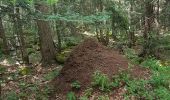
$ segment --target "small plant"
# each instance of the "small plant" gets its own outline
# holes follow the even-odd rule
[[[69,56],[71,52],[71,49],[64,49],[62,52],[57,54],[56,57],[57,62],[61,64],[65,64],[64,63]]]
[[[110,100],[108,95],[101,95],[103,96],[98,96],[97,100]]]
[[[30,68],[25,66],[21,66],[21,68],[19,68],[19,74],[23,75],[27,75],[30,74],[31,70]]]
[[[129,76],[128,72],[122,71],[120,74],[116,75],[114,75],[112,79],[113,79],[111,85],[113,87],[118,87],[125,84],[129,81],[130,81],[130,74]]]
[[[126,85],[127,93],[127,97],[132,96],[136,96],[134,97],[138,99],[155,100],[153,99],[158,100],[156,99],[163,100],[169,100],[170,98],[169,93],[170,95],[170,67],[161,65],[159,60],[157,60],[153,58],[150,58],[148,59],[142,63],[142,65],[152,70],[152,76],[147,80],[131,80],[127,81]]]
[[[147,68],[149,68],[155,71],[159,70],[162,68],[161,64],[162,65],[159,60],[157,60],[154,58],[150,58],[146,59],[144,62],[143,61],[141,65]]]
[[[66,100],[76,100],[76,97],[74,92],[69,92],[66,97]]]
[[[10,92],[9,93],[6,97],[7,100],[19,100],[19,98],[17,94],[15,93],[17,92],[12,91]]]
[[[96,71],[93,76],[93,80],[92,85],[97,86],[99,86],[99,89],[103,91],[108,90],[109,90],[111,85],[110,86],[110,81],[107,75],[103,74],[99,71]]]
[[[89,97],[84,96],[80,97],[80,100],[90,100],[87,98]]]
[[[134,49],[132,49],[128,48],[124,50],[124,53],[127,58],[131,60],[131,62],[135,64],[139,64],[140,59],[141,60],[138,56]]]
[[[88,88],[83,92],[83,96],[80,97],[80,100],[90,100],[88,98],[92,95],[93,89],[94,88]]]
[[[90,97],[92,95],[93,89],[94,88],[89,88],[84,91],[84,95],[87,97]]]
[[[71,87],[76,89],[80,89],[81,86],[79,81],[75,81],[71,83]]]
[[[44,76],[44,79],[47,81],[54,79],[55,77],[59,75],[59,70],[57,69],[54,70]]]
[[[6,70],[6,68],[1,66],[0,67],[0,73],[4,73]]]

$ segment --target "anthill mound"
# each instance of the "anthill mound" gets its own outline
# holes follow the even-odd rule
[[[71,86],[70,84],[74,81],[79,81],[81,84],[81,89],[85,89],[87,87],[91,85],[92,77],[93,73],[96,71],[100,71],[106,74],[110,77],[120,72],[120,70],[127,70],[128,68],[128,60],[121,55],[116,51],[111,50],[99,43],[97,40],[93,39],[89,38],[91,39],[87,39],[76,47],[74,49],[71,53],[65,64],[65,65],[61,71],[59,76],[53,81],[55,85],[56,90],[60,92],[61,93],[66,93],[69,91],[71,91]],[[139,73],[143,74],[143,70],[141,69],[140,69]],[[135,72],[139,70],[135,68]]]

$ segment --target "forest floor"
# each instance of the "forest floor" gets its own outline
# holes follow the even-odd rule
[[[23,100],[48,100],[49,98],[53,100],[66,100],[66,95],[71,91],[75,93],[77,97],[81,97],[84,95],[85,91],[89,89],[94,88],[88,100],[98,100],[97,98],[101,95],[108,95],[109,100],[124,100],[123,96],[126,92],[125,84],[123,83],[117,87],[110,90],[113,92],[104,92],[92,86],[93,79],[92,76],[96,71],[100,71],[104,74],[111,78],[115,75],[119,75],[123,72],[128,73],[134,78],[147,80],[150,76],[150,70],[146,68],[141,67],[137,65],[131,64],[127,58],[116,51],[110,49],[104,46],[99,43],[94,39],[87,39],[74,48],[69,57],[65,62],[64,66],[58,65],[53,65],[49,67],[42,67],[41,64],[37,65],[33,65],[27,66],[16,64],[10,64],[7,60],[3,60],[0,64],[2,66],[1,70],[6,70],[1,73],[2,78],[1,89],[1,97],[6,99],[11,100],[10,98],[16,98],[12,100],[18,100],[20,97]],[[73,88],[71,84],[75,82],[75,81],[80,83],[80,89]],[[100,99],[103,100],[105,99]]]
[[[53,80],[52,83],[53,83],[57,93],[63,95],[65,95],[71,91],[75,92],[78,97],[81,97],[86,89],[90,87],[93,80],[92,78],[93,74],[97,71],[99,71],[103,73],[109,77],[110,79],[115,75],[117,75],[123,72],[125,72],[130,73],[132,77],[141,79],[148,79],[150,75],[150,73],[148,69],[140,67],[136,65],[131,65],[131,69],[129,66],[129,61],[122,55],[117,51],[114,51],[100,44],[97,40],[93,39],[89,38],[91,39],[87,39],[82,43],[75,47],[73,51],[71,52],[70,56],[65,63],[64,68],[60,71],[60,75]],[[118,92],[122,92],[125,90],[122,90],[124,86],[123,85],[116,89],[113,89],[114,93],[109,94],[111,99],[109,100],[113,100],[113,98],[121,97]],[[75,82],[77,82],[76,81],[80,83],[81,87],[80,89],[75,89],[70,85]],[[94,98],[98,97],[100,93],[101,92],[97,91],[92,95],[90,100],[95,100]],[[117,93],[114,92],[117,91]]]
[[[12,64],[7,64],[6,60],[5,62],[1,62],[0,67],[1,65],[1,69],[5,70],[4,73],[1,73],[2,78],[1,76],[2,81],[1,86],[1,97],[5,100],[17,100],[20,98],[22,98],[22,100],[35,100],[39,99],[41,100],[46,98],[47,100],[49,94],[52,90],[51,86],[49,84],[50,80],[57,76],[57,75],[60,69],[61,71],[62,66],[57,65],[53,65],[49,67],[42,67],[41,65],[31,66],[20,65]]]

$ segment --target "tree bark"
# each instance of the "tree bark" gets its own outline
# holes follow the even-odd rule
[[[62,43],[61,36],[61,30],[60,25],[62,25],[62,22],[60,21],[55,21],[56,27],[57,36],[58,42],[57,49],[58,47],[57,51],[60,52],[61,52],[61,48],[62,50],[61,45],[62,47],[61,41]],[[57,14],[57,11],[55,3],[53,6],[54,14]]]
[[[20,12],[19,7],[16,7],[16,21],[15,21],[17,26],[15,26],[17,29],[16,28],[17,32],[17,33],[19,37],[20,49],[22,57],[22,59],[25,64],[29,64],[29,59],[26,46],[25,39],[22,27],[22,24],[20,16]]]
[[[135,44],[135,37],[134,26],[132,26],[133,22],[133,18],[131,14],[131,11],[132,13],[134,9],[133,8],[133,4],[131,0],[130,4],[130,8],[129,17],[130,20],[129,24],[130,22],[129,33],[129,46],[128,44],[129,48],[132,48]]]
[[[37,24],[38,28],[38,31],[40,43],[40,49],[42,57],[42,64],[45,65],[55,63],[56,59],[55,61],[56,57],[55,59],[56,52],[52,37],[51,32],[50,26],[48,21],[46,21],[42,19],[36,19]],[[47,14],[49,12],[48,7],[45,3],[36,3],[35,8],[43,14]]]
[[[153,30],[153,28],[154,16],[155,18],[154,13],[153,5],[151,1],[146,1],[145,6],[145,12],[144,27],[144,31],[143,36],[144,40],[143,49],[142,53],[138,56],[143,57],[145,57],[149,55],[152,55],[153,53],[150,47],[149,48],[150,44],[150,34]]]
[[[6,38],[4,29],[2,19],[0,16],[0,38],[2,38],[3,42],[2,46],[2,50],[4,54],[9,55],[9,48],[7,43],[7,39]]]

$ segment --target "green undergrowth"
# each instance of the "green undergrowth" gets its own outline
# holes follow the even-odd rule
[[[44,75],[44,79],[47,81],[49,81],[55,78],[59,75],[59,70],[57,69],[54,70]]]
[[[50,94],[51,93],[52,93],[54,88],[53,87],[50,83],[49,85],[48,82],[55,78],[56,78],[59,73],[59,70],[57,69],[52,70],[45,74],[42,74],[42,77],[37,77],[40,78],[35,80],[37,73],[35,76],[33,75],[35,74],[32,68],[26,67],[16,68],[16,71],[12,73],[6,74],[5,73],[8,73],[8,70],[3,67],[0,66],[0,71],[3,72],[4,72],[3,76],[0,80],[0,83],[3,85],[7,85],[8,81],[11,80],[12,84],[16,85],[15,86],[14,88],[10,88],[10,91],[1,91],[2,95],[0,99],[5,100],[35,100],[49,100]],[[35,79],[34,81],[31,79]],[[35,78],[30,78],[33,77],[35,77]]]
[[[56,59],[58,63],[63,64],[64,64],[66,60],[69,56],[72,50],[70,49],[66,49],[56,55]]]
[[[133,98],[137,99],[150,100],[169,100],[170,98],[170,66],[161,64],[161,61],[158,60],[154,58],[149,58],[147,59],[141,63],[141,66],[150,69],[151,73],[150,77],[146,80],[142,79],[133,79],[127,71],[123,71],[119,73],[121,74],[115,75],[111,78],[99,71],[94,72],[92,80],[92,87],[88,89],[83,92],[85,94],[78,98],[81,100],[89,100],[96,88],[100,90],[102,94],[107,94],[114,93],[114,89],[117,88],[122,87],[122,86],[126,88],[126,93],[123,95],[125,100],[130,100]],[[99,95],[97,100],[107,100],[107,96]]]

